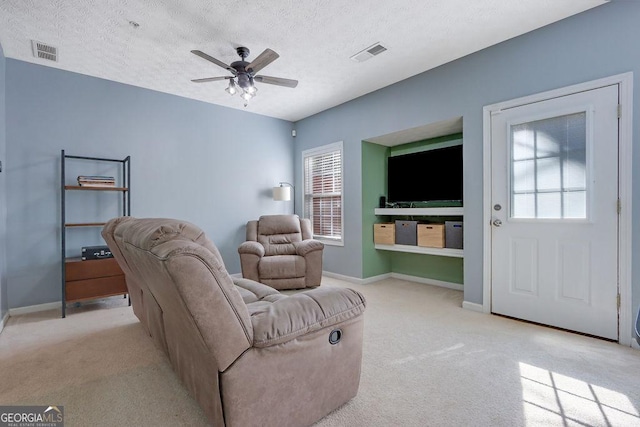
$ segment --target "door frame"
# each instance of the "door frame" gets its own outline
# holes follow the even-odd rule
[[[631,346],[633,341],[632,314],[632,265],[631,260],[632,246],[632,163],[633,73],[629,72],[604,78],[497,103],[483,107],[483,299],[482,312],[491,314],[492,270],[491,193],[492,186],[491,153],[491,113],[511,108],[617,84],[619,88],[619,104],[621,108],[619,122],[618,184],[621,209],[618,221],[618,269],[620,304],[618,312],[618,323],[619,327],[618,342],[626,346]]]

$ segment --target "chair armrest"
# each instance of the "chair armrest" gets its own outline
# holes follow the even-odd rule
[[[361,315],[366,307],[366,301],[363,295],[351,289],[341,288],[323,287],[300,293],[295,294],[267,305],[261,310],[252,314],[251,319],[253,327],[253,346],[259,348],[268,347],[290,341],[298,337],[321,329],[330,327]]]
[[[264,247],[260,243],[253,241],[245,241],[239,246],[238,251],[241,254],[251,254],[255,255],[259,257],[263,257],[265,253]]]
[[[297,255],[304,256],[311,252],[318,250],[323,250],[324,244],[317,240],[310,239],[308,240],[302,240],[304,241],[294,243],[296,250]]]

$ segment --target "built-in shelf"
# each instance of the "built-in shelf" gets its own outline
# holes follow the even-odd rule
[[[431,208],[375,208],[374,213],[380,216],[464,216],[464,207],[433,207]],[[393,244],[395,245],[375,244],[375,249],[411,253],[464,258],[463,249],[425,247],[419,246]]]
[[[98,227],[106,225],[106,222],[96,222],[94,223],[67,223],[66,222],[65,227]]]
[[[375,249],[391,251],[404,252],[422,254],[442,256],[464,258],[463,251],[462,249],[442,248],[425,247],[408,245],[399,245],[397,244],[393,245],[375,244]]]
[[[431,216],[464,216],[464,207],[434,207],[432,208],[375,208],[374,212],[375,215],[400,216],[416,216],[420,215]]]
[[[94,191],[119,191],[121,192],[128,191],[128,188],[124,187],[98,186],[83,186],[67,185],[63,188],[66,190],[71,190]]]

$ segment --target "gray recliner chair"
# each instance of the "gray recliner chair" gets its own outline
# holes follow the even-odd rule
[[[165,352],[174,370],[214,426],[309,426],[355,396],[359,386],[362,352],[364,297],[351,289],[332,287],[314,289],[287,296],[265,285],[243,278],[232,278],[226,270],[218,250],[199,228],[187,222],[169,219],[120,217],[110,220],[103,229],[102,235],[125,274],[134,312],[158,347]]]
[[[309,219],[301,219],[296,215],[265,215],[256,220],[249,221],[246,226],[246,241],[237,249],[240,255],[241,267],[243,277],[268,285],[280,290],[318,287],[321,283],[322,269],[323,243],[313,239],[311,223]]]

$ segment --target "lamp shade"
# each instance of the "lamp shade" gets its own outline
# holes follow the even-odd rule
[[[278,201],[287,201],[291,200],[291,187],[285,186],[280,186],[276,187],[273,187],[273,200]]]

